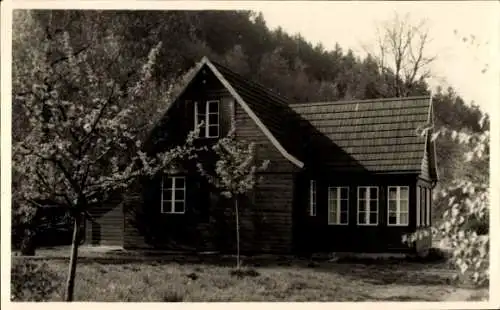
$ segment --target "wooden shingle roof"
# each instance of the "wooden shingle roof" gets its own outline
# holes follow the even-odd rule
[[[179,94],[183,92],[187,86],[203,67],[210,69],[222,84],[234,97],[283,156],[300,168],[321,169],[328,168],[336,171],[390,173],[421,173],[426,147],[426,136],[419,135],[419,131],[432,125],[432,109],[430,96],[312,103],[292,103],[287,99],[259,84],[251,81],[223,66],[204,57],[189,74],[182,89]]]
[[[372,172],[420,172],[426,144],[426,138],[418,134],[418,130],[426,127],[430,121],[430,97],[417,97],[382,99],[332,102],[291,104],[291,107],[323,135],[327,137],[345,153],[349,159],[343,160],[337,157],[330,157],[325,164],[333,168],[344,170],[357,166]]]

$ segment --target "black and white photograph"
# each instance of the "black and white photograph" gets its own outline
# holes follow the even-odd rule
[[[498,229],[498,204],[490,157],[490,132],[499,133],[494,120],[499,100],[499,4],[495,1],[174,1],[103,2],[97,1],[10,1],[2,4],[1,198],[2,214],[2,307],[23,302],[224,302],[329,302],[341,305],[369,302],[376,306],[397,302],[423,309],[451,304],[484,309],[500,305],[491,288],[498,277],[498,244],[489,241]]]

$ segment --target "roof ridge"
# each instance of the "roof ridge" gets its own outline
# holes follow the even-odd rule
[[[315,106],[324,105],[341,104],[364,103],[386,102],[391,101],[402,101],[422,99],[431,99],[430,95],[423,95],[421,96],[399,97],[382,98],[368,99],[359,99],[345,100],[331,101],[311,102],[289,103],[293,106],[302,105],[312,106],[311,105]]]

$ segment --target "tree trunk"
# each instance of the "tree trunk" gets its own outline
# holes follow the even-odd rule
[[[73,301],[74,286],[76,269],[77,263],[78,254],[79,238],[80,223],[81,219],[81,215],[77,214],[74,219],[74,224],[72,242],[71,254],[70,258],[68,275],[66,288],[65,301],[69,302]]]
[[[235,197],[235,207],[236,225],[236,232],[237,258],[237,269],[240,269],[240,246],[239,223],[239,216],[238,203],[238,199],[239,198]]]

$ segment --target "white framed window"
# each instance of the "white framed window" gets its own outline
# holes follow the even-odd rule
[[[161,191],[161,213],[176,214],[185,214],[186,194],[186,182],[185,177],[181,176],[165,176],[162,178]]]
[[[199,102],[194,102],[194,122],[196,127],[202,122],[204,123],[200,127],[200,136],[207,138],[215,138],[219,137],[219,110],[220,100],[210,100],[203,103]]]
[[[417,186],[416,189],[416,196],[415,194],[416,200],[416,227],[420,227],[421,225],[421,212],[420,207],[421,209],[420,200],[420,187]]]
[[[388,200],[387,198],[388,209],[387,216],[388,214],[388,226],[407,226],[409,223],[409,186],[388,186]]]
[[[430,188],[426,188],[426,225],[429,226],[431,225],[431,197],[432,193]]]
[[[349,187],[328,187],[328,225],[347,225],[349,216]]]
[[[365,186],[363,187],[358,187],[357,191],[358,191],[357,209],[358,213],[357,220],[357,225],[378,225],[378,187],[370,186]]]
[[[310,180],[309,200],[309,215],[312,216],[316,216],[316,181],[314,180]]]

